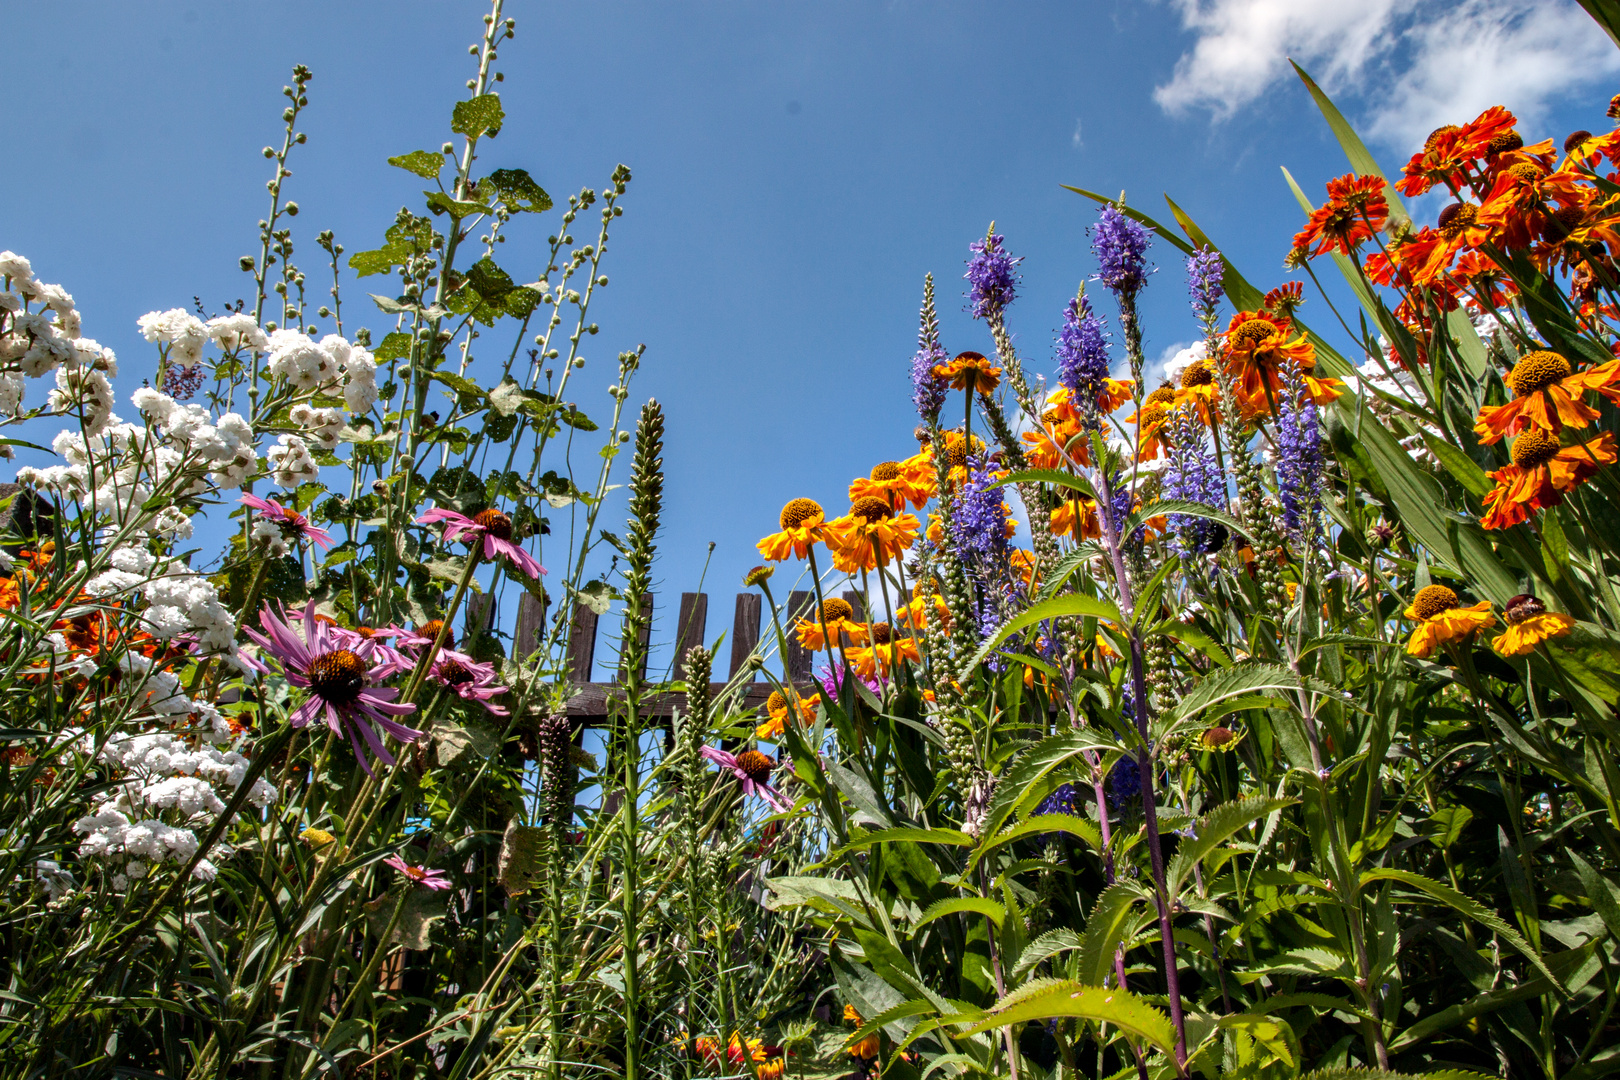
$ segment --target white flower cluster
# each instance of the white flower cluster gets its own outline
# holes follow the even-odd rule
[[[174,448],[198,455],[210,470],[210,479],[216,487],[224,489],[238,488],[257,471],[257,458],[250,423],[236,412],[224,413],[215,421],[205,408],[195,403],[183,405],[155,389],[143,387],[132,394],[132,403],[158,427],[167,442]]]
[[[150,732],[111,739],[97,751],[85,736],[77,746],[84,753],[96,752],[97,760],[124,773],[125,778],[72,827],[84,837],[79,849],[80,857],[121,860],[111,882],[116,889],[146,876],[152,863],[189,861],[198,849],[194,828],[209,824],[227,808],[219,788],[238,789],[244,780],[250,763],[241,754],[206,745],[197,747],[169,732]],[[248,791],[247,803],[261,809],[274,803],[278,797],[273,785],[259,778]],[[194,876],[210,881],[216,872],[213,864],[205,858],[193,871]],[[166,810],[172,820],[162,820]]]
[[[310,434],[323,450],[332,451],[339,444],[339,434],[345,423],[346,418],[342,410],[330,408],[317,408],[301,402],[290,409],[290,419]]]
[[[139,540],[131,544],[122,545],[109,552],[110,568],[94,576],[85,585],[86,592],[95,597],[110,597],[140,591],[149,605],[140,613],[149,633],[165,641],[188,633],[195,636],[200,653],[233,653],[236,627],[234,617],[221,601],[214,584],[182,563],[153,556]],[[161,671],[154,676],[154,681],[174,679]]]
[[[21,414],[26,378],[37,378],[55,370],[56,386],[49,396],[49,407],[56,412],[82,411],[86,427],[92,434],[101,431],[109,421],[114,399],[109,379],[117,374],[117,361],[112,351],[80,335],[82,321],[71,296],[59,286],[38,282],[27,259],[8,250],[0,253],[0,277],[7,287],[0,293],[0,415],[13,416]]]
[[[268,449],[266,456],[272,482],[285,489],[292,490],[302,483],[318,479],[318,467],[310,453],[307,443],[298,435],[284,434],[278,437],[278,445]]]
[[[137,320],[139,329],[147,341],[169,346],[168,360],[188,370],[200,363],[204,347],[211,342],[228,354],[247,348],[262,353],[269,347],[269,339],[249,314],[236,313],[212,319],[205,323],[186,309],[176,308],[165,311],[148,313]]]
[[[377,400],[375,359],[367,350],[351,344],[340,335],[328,335],[317,342],[298,330],[282,329],[270,334],[268,341],[270,374],[286,379],[291,387],[299,391],[336,390],[339,374],[343,376],[342,394],[350,411],[357,414],[368,412]]]
[[[290,549],[280,524],[258,515],[254,519],[250,532],[252,541],[263,546],[268,557],[272,559],[278,559],[288,554]]]

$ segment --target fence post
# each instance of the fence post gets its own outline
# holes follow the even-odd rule
[[[760,635],[762,599],[759,594],[750,592],[736,594],[731,657],[729,673],[734,678],[757,647]],[[757,673],[747,680],[754,681]]]

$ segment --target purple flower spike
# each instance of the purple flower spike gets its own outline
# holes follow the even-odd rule
[[[1145,255],[1150,242],[1150,232],[1111,203],[1101,208],[1098,221],[1092,228],[1092,249],[1099,263],[1098,280],[1114,293],[1122,305],[1133,303],[1136,295],[1146,283],[1149,271],[1145,262]]]
[[[1316,407],[1310,398],[1301,373],[1296,365],[1289,363],[1282,368],[1283,384],[1277,419],[1277,450],[1276,471],[1279,501],[1282,505],[1284,525],[1290,534],[1309,542],[1315,530],[1324,462],[1321,436]]]
[[[1006,535],[1007,513],[1003,493],[987,457],[977,454],[968,461],[968,475],[953,500],[950,539],[955,546],[955,554],[966,565],[975,566],[999,557],[1005,559],[1010,544]]]
[[[365,749],[389,765],[396,763],[377,732],[379,728],[402,743],[412,743],[425,734],[393,719],[416,712],[416,705],[397,703],[398,689],[374,686],[376,680],[390,673],[386,665],[371,666],[332,625],[317,619],[313,599],[302,613],[301,621],[305,635],[302,639],[284,617],[278,618],[269,605],[262,610],[260,620],[264,633],[245,626],[243,631],[275,661],[290,684],[310,690],[308,698],[289,718],[290,726],[301,729],[323,715],[331,732],[349,736],[359,762],[369,775],[372,771]]]
[[[1002,311],[1014,301],[1018,282],[1017,265],[1022,259],[1009,256],[1002,247],[1004,236],[991,232],[984,239],[970,243],[970,250],[974,253],[968,264],[968,270],[964,276],[969,283],[970,310],[974,318],[987,318]]]
[[[1224,263],[1220,254],[1207,246],[1196,251],[1186,259],[1188,287],[1193,300],[1193,310],[1198,313],[1212,312],[1224,296]]]
[[[1093,313],[1088,299],[1082,295],[1070,301],[1067,307],[1057,349],[1058,380],[1077,398],[1080,406],[1088,412],[1096,410],[1098,398],[1109,375],[1109,343],[1103,320]]]
[[[523,573],[536,580],[548,571],[520,546],[512,541],[513,528],[510,517],[494,508],[484,510],[474,517],[469,517],[448,509],[434,508],[415,520],[419,524],[448,523],[445,533],[446,541],[466,537],[470,546],[482,538],[482,554],[485,559],[491,559],[503,554]]]
[[[1197,502],[1224,511],[1227,504],[1226,483],[1205,437],[1202,423],[1184,406],[1173,419],[1173,441],[1167,452],[1168,463],[1163,479],[1164,498]],[[1177,538],[1177,545],[1184,557],[1219,551],[1227,539],[1225,527],[1216,522],[1189,514],[1170,514],[1167,522]]]
[[[918,349],[911,362],[911,376],[913,388],[913,400],[920,417],[930,424],[936,423],[950,388],[949,380],[940,378],[935,372],[935,368],[948,362],[949,358],[940,341],[938,320],[934,305],[933,279],[930,273],[925,280],[925,297],[920,313]]]

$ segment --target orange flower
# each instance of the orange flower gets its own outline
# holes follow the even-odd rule
[[[1564,494],[1590,479],[1602,465],[1614,464],[1617,456],[1614,433],[1606,432],[1589,442],[1562,448],[1557,436],[1537,427],[1530,427],[1517,437],[1511,449],[1512,464],[1489,474],[1496,486],[1483,497],[1486,510],[1480,524],[1487,529],[1503,528],[1525,522],[1532,513],[1562,503]]]
[[[1100,528],[1096,512],[1096,505],[1093,500],[1081,497],[1077,499],[1067,499],[1050,513],[1050,529],[1054,536],[1075,535],[1076,512],[1075,507],[1077,500],[1080,505],[1080,533],[1078,539],[1100,539]]]
[[[1523,148],[1523,140],[1514,129],[1516,121],[1512,113],[1500,106],[1492,106],[1467,125],[1446,125],[1433,131],[1426,140],[1423,149],[1413,156],[1403,170],[1403,178],[1396,185],[1403,195],[1414,196],[1423,194],[1437,184],[1460,187],[1468,180],[1468,167],[1483,158],[1491,158]]]
[[[1216,401],[1218,390],[1214,366],[1207,360],[1197,360],[1184,369],[1180,378],[1180,388],[1171,407],[1172,412],[1184,404],[1190,404],[1197,412],[1201,420],[1206,424],[1212,423],[1217,414]]]
[[[1018,574],[1028,588],[1033,589],[1035,585],[1035,579],[1037,567],[1033,554],[1029,551],[1023,549],[1015,548],[1009,554],[1009,564]]]
[[[1504,607],[1504,616],[1508,625],[1504,633],[1493,639],[1492,646],[1499,654],[1510,657],[1525,655],[1533,651],[1537,645],[1555,637],[1568,636],[1576,622],[1567,615],[1547,612],[1544,603],[1533,595],[1521,594],[1510,599]]]
[[[858,478],[850,483],[849,494],[852,503],[868,497],[884,498],[894,510],[902,509],[908,504],[920,510],[934,494],[935,476],[931,460],[926,470],[907,467],[907,462],[883,462],[874,467],[868,477]]]
[[[789,685],[792,701],[780,690],[773,690],[766,701],[767,721],[756,728],[756,738],[774,741],[783,734],[787,721],[791,719],[802,726],[808,726],[813,721],[821,702],[820,694],[801,699]]]
[[[1548,350],[1536,350],[1523,355],[1503,380],[1517,395],[1504,405],[1482,407],[1474,428],[1482,444],[1493,444],[1507,434],[1518,434],[1533,426],[1556,435],[1565,427],[1584,428],[1599,416],[1599,412],[1581,400],[1587,392],[1594,391],[1620,404],[1620,361],[1608,361],[1575,375],[1567,358]]]
[[[1314,243],[1316,248],[1308,253],[1311,258],[1334,249],[1346,255],[1383,228],[1388,219],[1388,206],[1384,193],[1385,180],[1375,175],[1357,177],[1352,173],[1327,182],[1328,202],[1314,211],[1305,226],[1292,240],[1295,251],[1304,251]]]
[[[1430,284],[1447,273],[1453,260],[1460,251],[1476,249],[1489,237],[1490,229],[1478,223],[1479,207],[1470,202],[1462,201],[1447,205],[1440,212],[1435,230],[1426,229],[1411,238],[1397,249],[1402,267],[1408,270],[1414,283],[1420,285]]]
[[[933,373],[937,378],[950,380],[953,389],[967,390],[970,394],[975,391],[986,394],[993,392],[998,385],[1002,370],[982,354],[971,351],[964,351],[948,363],[934,366]]]
[[[813,545],[822,540],[825,524],[823,508],[808,497],[790,500],[782,509],[779,520],[782,531],[763,538],[756,545],[762,556],[772,561],[783,561],[790,557],[805,558]]]
[[[848,649],[847,658],[862,678],[870,679],[875,677],[879,669],[891,677],[896,666],[905,661],[921,662],[915,638],[896,636],[888,622],[877,622],[870,626],[868,633],[870,644]]]
[[[1177,401],[1177,391],[1166,383],[1148,395],[1137,412],[1126,418],[1126,423],[1138,425],[1138,458],[1143,461],[1156,459],[1159,455],[1163,445],[1160,435],[1170,418],[1171,411]]]
[[[894,514],[887,499],[869,496],[855,501],[849,514],[827,523],[824,530],[824,540],[833,557],[834,568],[847,573],[862,570],[871,570],[899,559],[916,541],[920,524],[915,516],[908,513]]]
[[[1523,249],[1548,233],[1554,212],[1549,206],[1550,201],[1563,206],[1577,206],[1582,202],[1584,181],[1577,176],[1566,173],[1549,173],[1545,167],[1527,158],[1516,162],[1500,170],[1477,216],[1478,225],[1490,228],[1492,239],[1501,247],[1509,251]]]
[[[924,596],[919,585],[912,599],[897,614],[897,619],[919,630],[925,628],[931,618],[940,620],[940,625],[948,629],[950,624],[950,612],[942,596],[933,593]]]
[[[1290,360],[1299,367],[1313,402],[1320,405],[1333,401],[1343,394],[1343,384],[1337,379],[1318,379],[1311,375],[1315,362],[1314,347],[1302,336],[1290,337],[1291,322],[1262,311],[1236,313],[1226,333],[1225,369],[1234,381],[1234,391],[1250,415],[1271,411],[1271,403],[1281,396],[1281,364]]]
[[[827,597],[822,604],[819,618],[801,618],[794,629],[801,646],[816,652],[828,648],[828,639],[836,647],[842,634],[847,633],[855,642],[863,642],[865,638],[865,627],[863,623],[856,621],[853,607],[849,602],[839,597]]]
[[[1465,639],[1478,630],[1490,628],[1496,621],[1489,601],[1481,601],[1470,607],[1463,607],[1454,590],[1442,585],[1430,585],[1417,592],[1412,605],[1403,613],[1417,623],[1406,649],[1408,654],[1421,658],[1427,658],[1441,645],[1454,640]]]
[[[1263,298],[1263,307],[1280,318],[1291,321],[1293,313],[1303,304],[1303,284],[1298,281],[1291,281],[1268,291]]]

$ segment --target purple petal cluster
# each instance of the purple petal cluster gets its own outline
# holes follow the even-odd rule
[[[993,474],[988,456],[980,454],[969,459],[967,477],[953,500],[950,536],[956,557],[968,566],[981,566],[992,560],[1005,559],[1008,551],[1008,541],[1005,528],[1007,519],[1002,490]]]
[[[1309,541],[1315,530],[1320,506],[1322,476],[1324,465],[1320,427],[1316,407],[1308,395],[1303,376],[1296,365],[1289,363],[1282,371],[1283,390],[1277,420],[1277,447],[1276,470],[1279,500],[1283,510],[1284,526],[1291,535]]]
[[[1150,232],[1110,203],[1101,208],[1098,221],[1091,229],[1092,248],[1099,264],[1099,272],[1095,277],[1114,293],[1122,305],[1134,304],[1134,298],[1145,284],[1149,270],[1146,265],[1145,256],[1150,240]]]
[[[1135,502],[1134,493],[1128,488],[1124,471],[1116,471],[1109,480],[1109,488],[1111,493],[1110,504],[1111,521],[1116,530],[1121,528],[1134,509]],[[1123,546],[1135,546],[1140,545],[1145,535],[1145,526],[1138,526],[1129,537],[1123,538],[1121,542]]]
[[[1073,784],[1063,783],[1041,802],[1036,806],[1035,815],[1064,814],[1078,817],[1078,793]]]
[[[1223,511],[1227,504],[1226,481],[1204,436],[1202,426],[1189,411],[1181,410],[1175,418],[1172,443],[1167,452],[1167,466],[1163,479],[1163,492],[1166,499],[1198,502]],[[1218,551],[1227,539],[1224,527],[1207,519],[1187,514],[1170,514],[1167,521],[1177,538],[1177,545],[1184,557]]]
[[[829,701],[837,701],[844,676],[845,669],[843,664],[839,663],[834,666],[822,666],[819,670],[820,681]],[[869,679],[857,677],[861,683],[874,693],[881,693],[881,685],[878,679],[874,678]]]
[[[926,279],[924,299],[921,309],[917,351],[911,362],[911,377],[913,388],[913,401],[920,417],[931,425],[938,422],[938,416],[949,392],[949,382],[935,374],[936,366],[946,363],[949,358],[940,341],[938,320],[934,305],[933,280],[931,274]]]
[[[1082,295],[1070,301],[1067,307],[1057,346],[1057,366],[1059,382],[1078,399],[1082,408],[1089,410],[1096,408],[1097,397],[1109,375],[1109,337],[1104,328],[1104,321],[1092,311],[1089,300]]]
[[[1002,247],[1004,236],[992,233],[981,240],[970,243],[970,249],[973,253],[964,276],[969,283],[968,297],[973,318],[987,318],[1002,311],[1014,301],[1019,278],[1016,267],[1023,259],[1010,256]]]
[[[1135,757],[1127,755],[1118,759],[1110,772],[1108,783],[1109,789],[1108,796],[1110,804],[1117,809],[1140,796],[1142,788],[1140,768]]]
[[[1224,297],[1224,268],[1222,256],[1213,249],[1205,247],[1199,249],[1187,258],[1186,264],[1188,285],[1194,312],[1201,314],[1212,311]]]

